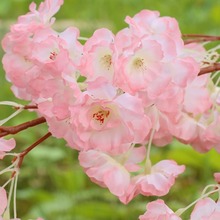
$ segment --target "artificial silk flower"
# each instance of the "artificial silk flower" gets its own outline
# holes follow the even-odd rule
[[[197,202],[191,214],[190,219],[191,220],[216,220],[220,219],[220,201],[215,202],[215,201],[210,198],[204,198],[206,199],[202,199]]]
[[[143,215],[139,216],[139,220],[181,220],[181,218],[174,213],[164,202],[163,200],[159,199],[158,200],[148,203],[146,209],[147,207],[147,210]]]

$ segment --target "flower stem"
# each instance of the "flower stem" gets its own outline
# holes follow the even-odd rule
[[[199,201],[202,199],[203,199],[216,192],[219,192],[220,188],[219,190],[219,186],[217,186],[217,188],[207,193],[201,195],[201,197],[194,201],[186,207],[184,208],[178,209],[175,213],[179,216],[181,216],[186,210],[190,208],[194,205]]]

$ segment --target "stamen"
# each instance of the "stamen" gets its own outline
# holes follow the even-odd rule
[[[107,119],[110,113],[110,111],[106,110],[108,111],[102,110],[99,111],[93,114],[93,118],[100,123],[101,126],[105,121],[106,117]]]
[[[51,52],[49,58],[54,61],[56,59],[57,53],[55,52]]]
[[[133,67],[134,65],[135,69],[140,70],[146,70],[146,67],[144,61],[145,61],[144,58],[137,57],[139,58],[135,58],[133,62]]]
[[[109,54],[104,55],[100,60],[100,64],[101,62],[102,66],[108,70],[110,70],[112,63],[112,56]]]

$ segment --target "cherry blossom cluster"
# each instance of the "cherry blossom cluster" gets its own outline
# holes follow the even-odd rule
[[[147,196],[161,196],[166,195],[174,184],[178,175],[184,172],[186,166],[178,164],[172,160],[162,160],[152,165],[150,158],[151,146],[162,147],[170,143],[175,138],[184,143],[189,144],[199,152],[206,152],[213,148],[220,152],[220,116],[219,111],[220,103],[218,82],[216,74],[201,74],[201,70],[213,64],[219,57],[216,53],[216,49],[208,51],[202,45],[193,43],[185,43],[176,20],[170,17],[161,17],[158,11],[143,10],[132,17],[127,16],[125,22],[129,25],[115,34],[105,28],[97,29],[90,38],[81,37],[79,29],[71,26],[62,32],[58,32],[51,27],[56,19],[52,16],[59,10],[64,0],[46,0],[40,4],[38,10],[35,3],[30,4],[30,12],[25,15],[19,17],[17,23],[13,25],[2,41],[2,46],[5,52],[3,59],[3,64],[7,80],[12,83],[12,90],[16,97],[28,101],[36,107],[35,111],[45,119],[51,133],[54,137],[65,139],[69,147],[79,151],[79,161],[85,172],[92,181],[103,187],[108,188],[110,192],[118,197],[120,201],[126,204],[139,194]],[[208,195],[198,200],[191,216],[191,220],[202,219],[214,219],[213,215],[220,216],[220,203],[212,200]],[[144,215],[140,216],[140,220],[155,219],[180,219],[180,214],[175,214],[161,199],[147,204],[147,211]],[[1,158],[15,146],[14,139],[8,140],[0,139],[0,154]],[[6,191],[1,186],[0,197],[1,205],[0,214],[4,213],[7,206]],[[201,212],[204,206],[210,206],[207,212]],[[21,167],[15,164],[15,168]]]

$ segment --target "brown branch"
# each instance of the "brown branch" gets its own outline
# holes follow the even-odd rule
[[[212,38],[208,39],[204,38],[199,38],[201,39],[190,39],[184,40],[184,44],[196,43],[209,42],[215,41],[219,41],[220,39]]]
[[[37,105],[26,105],[22,107],[17,107],[19,106],[13,108],[17,109],[16,110],[21,108],[24,109],[37,109],[38,108]]]
[[[199,34],[182,34],[183,37],[190,38],[219,38],[220,40],[220,36],[207,35]]]
[[[7,136],[5,135],[11,134],[15,134],[30,127],[34,127],[35,126],[43,123],[46,122],[46,119],[43,117],[39,118],[20,124],[15,126],[0,126],[0,137]]]
[[[205,35],[199,34],[183,34],[182,37],[185,38],[189,38],[185,40],[184,39],[185,44],[193,43],[196,42],[201,42],[214,41],[218,41],[220,40],[220,36]]]
[[[18,157],[16,157],[11,161],[14,162],[19,156],[19,159],[17,167],[19,169],[21,166],[23,162],[24,157],[33,149],[38,145],[48,138],[49,136],[50,138],[51,134],[49,131],[47,134],[42,137],[30,146],[20,153]],[[15,170],[12,174],[12,175],[11,179],[12,178],[15,176],[16,172]]]
[[[201,75],[209,73],[220,70],[220,63],[215,63],[211,66],[210,66],[202,68],[198,74],[199,75]]]

